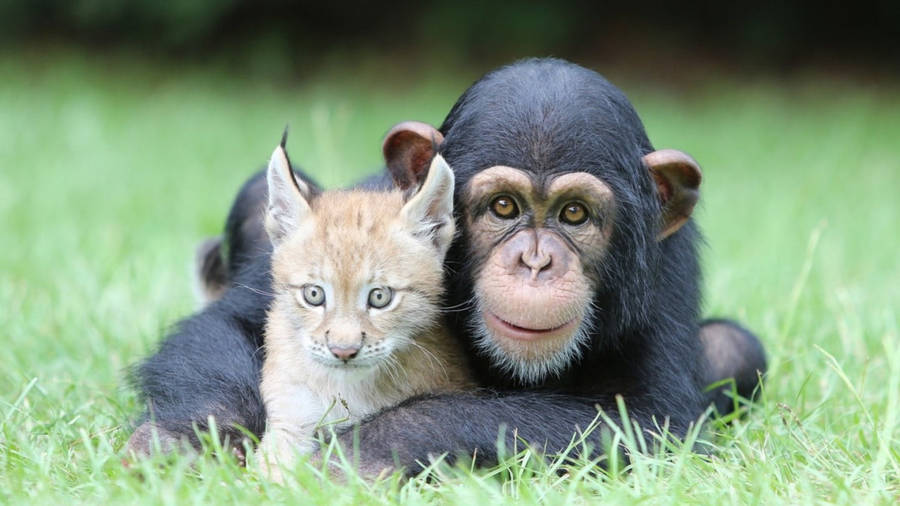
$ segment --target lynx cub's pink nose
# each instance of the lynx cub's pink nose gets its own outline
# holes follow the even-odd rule
[[[357,355],[360,348],[359,346],[345,347],[330,346],[329,349],[334,356],[339,359],[345,362],[353,358]]]

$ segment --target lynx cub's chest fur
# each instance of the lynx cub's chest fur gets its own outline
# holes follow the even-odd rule
[[[267,409],[267,428],[257,455],[261,466],[274,480],[281,477],[275,464],[290,465],[298,453],[313,451],[316,427],[327,424],[347,425],[418,394],[459,389],[470,383],[463,356],[455,340],[442,329],[440,307],[443,290],[443,259],[454,233],[452,172],[439,155],[432,164],[428,176],[416,193],[348,191],[326,192],[311,199],[306,185],[292,177],[283,144],[274,153],[268,169],[269,203],[266,226],[274,246],[272,261],[274,299],[268,314],[265,339],[266,356],[262,372],[261,391]]]

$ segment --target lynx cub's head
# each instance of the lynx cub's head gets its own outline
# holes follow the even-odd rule
[[[443,288],[443,260],[455,232],[453,213],[454,174],[440,155],[433,160],[426,179],[415,192],[332,191],[313,197],[305,184],[293,177],[283,142],[273,153],[267,172],[269,195],[266,228],[274,246],[272,269],[275,298],[269,316],[266,345],[280,353],[289,353],[299,364],[318,365],[337,370],[364,372],[390,362],[392,354],[414,345],[413,337],[437,323]]]

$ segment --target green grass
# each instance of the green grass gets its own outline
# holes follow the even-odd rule
[[[319,484],[311,470],[301,469],[295,488],[267,485],[234,464],[208,456],[193,465],[184,458],[164,467],[145,463],[142,474],[122,469],[121,450],[139,406],[123,382],[124,368],[149,353],[170,324],[194,309],[188,267],[198,239],[218,232],[237,185],[266,159],[286,122],[291,124],[291,155],[328,187],[347,183],[379,166],[380,137],[394,122],[412,118],[438,123],[474,75],[445,72],[396,76],[387,83],[376,69],[334,71],[304,80],[241,75],[221,69],[147,65],[123,59],[46,58],[29,61],[8,55],[0,57],[0,328],[5,350],[0,359],[0,503],[248,503],[296,500],[326,503],[450,502],[468,504],[591,501],[669,503],[896,503],[900,498],[900,272],[900,89],[822,83],[809,79],[792,82],[725,80],[699,85],[686,93],[624,83],[657,147],[677,147],[694,155],[704,167],[704,192],[698,218],[705,231],[706,314],[735,316],[762,334],[772,364],[763,399],[746,418],[710,437],[719,450],[711,457],[680,451],[634,458],[626,474],[589,474],[590,465],[576,466],[563,478],[525,453],[493,470],[454,473],[438,483]]]

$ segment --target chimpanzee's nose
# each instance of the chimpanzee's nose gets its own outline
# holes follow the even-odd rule
[[[552,263],[552,256],[545,252],[536,248],[522,253],[521,260],[526,267],[531,270],[532,275],[532,279],[536,279],[539,273],[550,267]]]
[[[569,254],[567,247],[555,233],[544,229],[525,229],[518,232],[502,246],[500,261],[511,275],[522,276],[527,276],[531,283],[551,282],[566,274]]]
[[[346,362],[354,358],[358,353],[360,349],[360,346],[343,347],[333,346],[329,346],[329,351],[337,358],[345,362]]]

